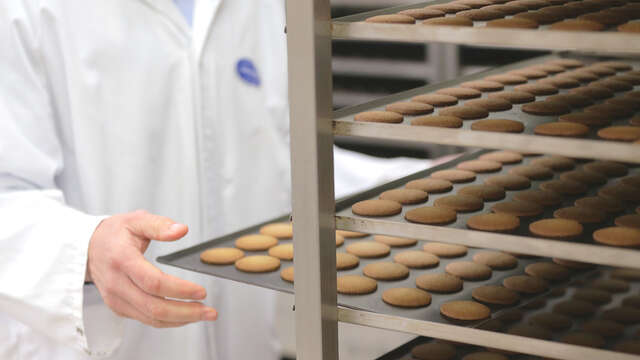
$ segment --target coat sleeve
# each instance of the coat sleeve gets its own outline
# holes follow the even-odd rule
[[[38,35],[29,16],[28,1],[0,2],[0,43],[4,47],[0,55],[0,220],[0,311],[36,331],[46,335],[62,345],[71,347],[92,355],[106,355],[113,351],[120,339],[106,339],[102,335],[97,343],[88,338],[85,330],[86,314],[84,307],[83,292],[89,241],[96,227],[104,217],[88,215],[65,204],[64,195],[56,185],[56,176],[64,166],[62,146],[56,126],[55,112],[48,89],[46,76],[38,48]]]

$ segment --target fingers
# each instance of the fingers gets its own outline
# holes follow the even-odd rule
[[[117,315],[137,320],[147,325],[159,328],[167,328],[184,326],[191,322],[170,322],[159,320],[155,320],[147,316],[142,312],[138,310],[121,297],[115,296],[109,299],[108,305]]]
[[[206,290],[201,286],[196,284],[165,273],[151,264],[141,255],[134,260],[128,262],[124,269],[123,269],[136,286],[143,290],[145,293],[156,296],[190,300],[201,300],[206,298]]]
[[[130,214],[126,225],[133,234],[149,239],[164,241],[173,241],[184,237],[188,231],[188,227],[183,224],[179,224],[168,218],[139,210]]]
[[[198,302],[185,302],[166,299],[150,295],[144,292],[129,280],[124,280],[119,294],[124,294],[126,301],[128,302],[147,318],[160,321],[172,323],[184,323],[202,321],[213,321],[217,319],[217,311]]]

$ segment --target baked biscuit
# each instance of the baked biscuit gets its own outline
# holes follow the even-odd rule
[[[440,308],[441,314],[447,318],[464,321],[473,321],[486,319],[490,317],[490,309],[484,305],[473,301],[468,301],[461,300],[457,301],[451,301],[443,304]]]
[[[529,93],[521,91],[502,91],[500,92],[488,93],[488,98],[500,98],[508,101],[514,104],[521,104],[531,102],[535,100],[535,96]]]
[[[411,101],[413,102],[399,102],[390,104],[385,107],[385,110],[388,111],[398,113],[404,115],[413,115],[411,116],[419,115],[423,115],[428,114],[433,112],[433,106],[425,103],[417,102]]]
[[[447,169],[445,170],[440,170],[435,172],[431,174],[431,177],[435,179],[440,179],[447,180],[453,183],[464,183],[474,181],[476,177],[475,173],[470,171],[455,169]]]
[[[346,250],[349,253],[358,257],[365,258],[378,258],[386,256],[390,253],[390,247],[387,245],[382,243],[370,241],[358,241],[347,245]]]
[[[471,124],[471,129],[478,131],[504,132],[509,133],[520,133],[524,131],[524,124],[520,122],[515,120],[505,119],[484,119],[482,120],[478,120]]]
[[[278,239],[272,236],[259,234],[252,234],[243,236],[235,240],[235,246],[240,249],[248,251],[263,251],[268,249],[278,244]]]
[[[463,245],[452,244],[435,242],[431,242],[423,245],[423,250],[429,253],[431,253],[440,257],[449,258],[461,257],[467,254],[467,247]]]
[[[451,293],[460,291],[463,286],[463,281],[455,276],[443,273],[425,273],[416,278],[416,285],[418,288],[437,293]]]
[[[407,211],[405,215],[405,219],[411,222],[432,225],[442,225],[451,223],[456,221],[457,216],[455,211],[446,208],[430,206],[426,206]]]
[[[385,200],[389,200],[397,202],[404,205],[412,204],[416,204],[425,202],[428,198],[428,194],[422,190],[412,189],[403,189],[396,189],[388,190],[380,194],[380,199]]]
[[[435,255],[424,251],[412,250],[400,252],[394,255],[393,260],[398,263],[402,264],[410,268],[414,268],[421,269],[433,267],[438,266],[439,262],[439,258]]]
[[[385,244],[391,247],[401,247],[412,246],[416,244],[418,240],[408,238],[391,236],[381,235],[375,235],[373,240]]]
[[[410,99],[414,102],[418,102],[426,104],[437,107],[448,106],[457,104],[458,100],[457,98],[449,95],[437,94],[425,94],[416,96]]]
[[[203,251],[200,255],[200,259],[203,263],[217,265],[229,265],[235,263],[235,261],[243,257],[244,256],[244,252],[236,248],[214,248]]]
[[[415,308],[427,306],[431,303],[431,295],[425,291],[414,288],[392,288],[384,291],[382,295],[382,300],[389,305],[407,308]]]
[[[453,187],[451,182],[443,179],[425,178],[426,179],[421,179],[409,181],[405,186],[406,188],[411,189],[416,189],[424,191],[428,193],[444,193],[450,191]]]
[[[554,206],[558,205],[563,201],[563,197],[557,193],[552,191],[544,190],[529,190],[516,193],[512,199],[523,202],[528,202],[543,206],[543,207]]]
[[[363,276],[353,275],[345,275],[337,277],[337,292],[341,294],[353,295],[357,295],[368,294],[376,291],[377,287],[377,282],[374,280]]]
[[[365,112],[362,112],[355,115],[354,118],[355,121],[369,122],[390,123],[401,123],[403,120],[403,116],[395,112],[385,111],[369,111]]]
[[[495,213],[503,214],[507,214],[519,217],[531,217],[536,216],[542,214],[544,210],[543,207],[535,203],[528,202],[522,201],[508,201],[495,204],[491,207],[491,211]]]
[[[259,232],[264,235],[269,235],[281,239],[289,239],[293,237],[293,224],[289,222],[285,222],[281,223],[273,223],[265,225],[260,228]]]
[[[505,191],[501,187],[483,184],[476,185],[469,185],[462,188],[457,193],[461,195],[473,196],[479,198],[484,201],[493,201],[500,200],[506,197]]]
[[[395,280],[400,280],[406,278],[409,274],[409,270],[406,266],[399,263],[387,262],[376,262],[365,265],[363,269],[363,274],[368,277],[378,280],[390,281]]]
[[[481,251],[476,253],[473,257],[473,261],[488,266],[493,269],[498,270],[506,270],[511,269],[517,266],[517,260],[514,256],[507,254],[503,252],[491,251]]]
[[[416,126],[429,126],[449,128],[458,128],[462,127],[463,123],[462,119],[452,116],[432,115],[434,116],[424,116],[411,119],[411,125]]]
[[[235,262],[235,267],[239,270],[245,272],[254,273],[258,273],[271,272],[277,270],[280,266],[280,260],[276,258],[271,256],[261,255],[254,255],[241,258]]]
[[[455,97],[459,99],[468,99],[477,98],[481,96],[483,92],[473,89],[469,88],[457,87],[451,88],[445,88],[437,90],[435,94],[441,94]]]
[[[559,239],[569,239],[574,238],[582,234],[583,230],[583,226],[578,222],[574,220],[562,219],[543,219],[529,224],[529,231],[534,235],[548,238]]]
[[[380,15],[367,18],[365,22],[371,23],[394,24],[414,24],[416,20],[412,17],[407,15],[395,14],[388,14],[386,15]]]
[[[467,221],[467,227],[476,230],[495,232],[511,232],[518,228],[520,224],[518,217],[509,214],[499,213],[488,213],[472,216]]]
[[[385,216],[390,216],[398,214],[402,211],[402,205],[396,201],[386,200],[366,200],[355,203],[352,207],[352,212],[357,215],[366,216],[376,216],[380,217]]]

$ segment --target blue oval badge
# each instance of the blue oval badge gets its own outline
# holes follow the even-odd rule
[[[250,84],[256,86],[260,86],[260,78],[257,70],[255,66],[251,60],[246,58],[243,58],[238,61],[236,65],[236,69],[237,73],[241,79]]]

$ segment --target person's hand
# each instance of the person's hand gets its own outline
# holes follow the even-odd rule
[[[151,240],[166,241],[175,241],[186,235],[188,229],[186,225],[178,224],[168,218],[142,211],[112,216],[102,221],[90,239],[87,269],[87,279],[94,282],[106,304],[118,315],[134,319],[156,328],[176,327],[199,321],[212,321],[217,319],[217,310],[205,306],[199,302],[190,300],[203,300],[206,296],[206,290],[198,285],[164,273],[146,260],[143,255]]]

